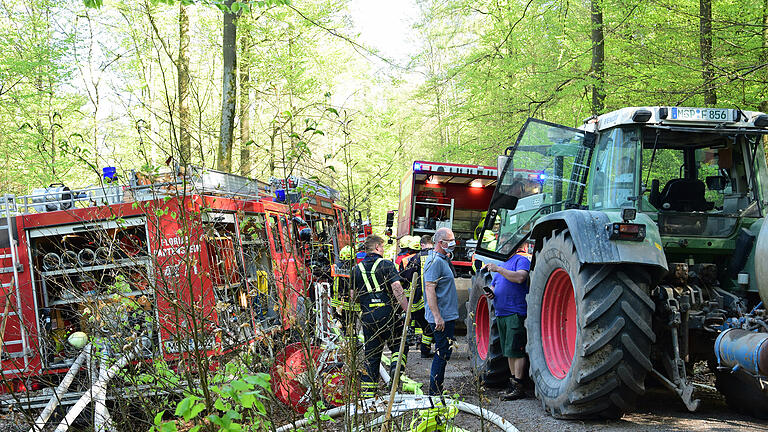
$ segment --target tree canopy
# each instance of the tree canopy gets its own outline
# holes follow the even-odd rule
[[[735,107],[768,110],[768,2],[594,0],[590,2],[486,0],[414,0],[418,11],[412,27],[418,38],[413,56],[404,64],[385,58],[356,35],[347,0],[264,1],[174,0],[7,0],[0,9],[0,43],[5,54],[0,63],[0,145],[5,154],[0,179],[4,191],[23,192],[46,183],[98,182],[97,168],[114,164],[121,169],[152,170],[170,157],[213,168],[222,168],[265,180],[272,176],[305,175],[342,190],[351,203],[380,222],[386,210],[396,208],[399,180],[415,159],[494,165],[496,155],[513,142],[527,116],[576,126],[592,114],[625,106],[668,105]],[[236,33],[223,32],[228,18]]]

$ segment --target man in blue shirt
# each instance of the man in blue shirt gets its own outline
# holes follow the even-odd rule
[[[442,391],[446,365],[451,355],[451,343],[454,339],[455,322],[458,318],[458,299],[455,282],[455,276],[450,261],[451,256],[456,244],[454,233],[448,228],[439,228],[434,235],[434,248],[427,257],[424,263],[424,290],[427,306],[425,310],[425,317],[433,332],[436,352],[431,365],[429,395],[440,395]]]
[[[512,380],[509,390],[501,398],[505,400],[515,400],[525,397],[522,382],[525,371],[525,357],[526,333],[524,323],[527,313],[526,295],[529,289],[527,281],[530,267],[530,261],[518,252],[500,266],[492,263],[485,266],[488,270],[495,273],[491,283],[491,288],[493,292],[494,306],[503,354],[507,358]]]

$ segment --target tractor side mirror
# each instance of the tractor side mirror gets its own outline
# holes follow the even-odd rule
[[[388,228],[389,228],[393,227],[394,221],[394,216],[395,212],[393,211],[388,211],[387,213],[385,226]]]
[[[722,176],[707,176],[706,181],[707,189],[715,191],[720,191],[724,190],[727,182],[726,178]]]

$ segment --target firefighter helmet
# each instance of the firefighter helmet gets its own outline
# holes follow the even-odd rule
[[[307,227],[305,227],[300,230],[299,231],[298,236],[300,241],[303,242],[310,242],[312,239],[312,232],[311,228]]]
[[[345,260],[350,260],[352,256],[352,250],[351,246],[347,245],[340,250],[339,254],[339,258],[342,260],[347,261]]]
[[[88,340],[88,335],[83,332],[80,331],[72,333],[67,340],[69,344],[78,349],[82,348],[87,344]]]
[[[412,249],[413,241],[413,236],[411,236],[407,235],[402,238],[400,242],[400,245],[402,249]]]

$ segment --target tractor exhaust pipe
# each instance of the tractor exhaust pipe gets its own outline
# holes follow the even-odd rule
[[[733,328],[724,331],[718,336],[715,342],[715,352],[719,366],[735,370],[743,369],[753,375],[768,375],[768,333],[758,333],[742,329]]]

